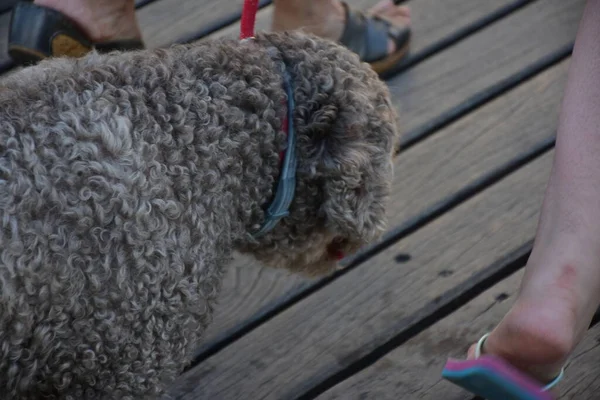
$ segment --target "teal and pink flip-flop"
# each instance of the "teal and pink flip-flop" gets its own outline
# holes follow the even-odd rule
[[[543,386],[528,376],[522,373],[501,359],[491,355],[481,355],[483,344],[490,334],[486,334],[479,340],[475,352],[475,358],[471,360],[448,360],[442,373],[442,377],[470,392],[487,400],[553,400],[554,398],[548,391],[556,385],[564,376],[564,368],[552,382]]]

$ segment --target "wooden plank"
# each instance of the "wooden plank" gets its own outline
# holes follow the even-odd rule
[[[159,0],[139,11],[138,16],[144,39],[149,47],[160,47],[169,45],[174,42],[187,39],[210,27],[215,27],[219,24],[226,23],[226,20],[240,15],[242,8],[243,0],[226,1],[208,0]]]
[[[518,13],[421,64],[390,83],[395,104],[400,104],[401,121],[406,133],[426,120],[443,114],[443,105],[461,102],[447,88],[454,90],[452,81],[456,79],[467,83],[472,75],[478,78],[472,84],[468,83],[461,90],[465,102],[471,94],[486,90],[487,85],[497,84],[500,80],[526,66],[533,60],[522,55],[532,53],[530,48],[545,48],[545,52],[532,51],[542,57],[559,49],[574,38],[582,1],[578,1],[568,7],[557,0],[529,7]],[[408,158],[413,164],[398,166],[397,171],[407,171],[403,176],[410,176],[410,181],[403,180],[395,186],[402,197],[404,210],[392,208],[390,226],[394,227],[406,221],[410,221],[464,185],[470,184],[491,170],[476,163],[466,163],[455,168],[443,167],[443,163],[427,164],[436,168],[423,167],[422,159],[433,160],[440,159],[440,154],[452,154],[444,151],[435,150],[435,155],[431,152]],[[244,304],[246,297],[225,290],[224,300],[220,302],[222,311],[218,314],[200,351],[210,348],[213,344],[250,323],[309,286],[306,281],[296,277],[298,286],[280,278],[281,271],[265,271],[255,264],[243,266],[251,261],[237,259],[234,269],[244,269],[251,286],[256,288],[251,295],[260,295],[264,301],[259,304],[261,311],[257,313],[251,308],[232,308],[227,304]],[[486,7],[485,12],[499,12],[502,8],[490,9],[490,2],[466,2],[462,0],[442,10],[435,1],[422,0],[411,4],[416,33],[412,51],[417,53],[443,38],[432,33],[426,41],[418,42],[420,26],[424,26],[420,33],[426,36],[429,29],[436,33],[435,27],[445,26],[439,34],[448,35],[449,23],[441,22],[459,20],[458,25],[451,25],[457,30],[483,17],[484,13],[472,14],[481,7]],[[512,69],[501,74],[496,70],[490,71],[488,60],[479,68],[476,54],[483,51],[489,58],[496,57],[503,63],[508,59]],[[256,277],[259,273],[263,276],[278,274],[277,285],[285,281],[283,289],[273,284],[266,292]],[[416,105],[423,97],[428,100],[437,98],[438,103],[432,104],[428,110],[402,110],[403,105]],[[511,157],[493,147],[487,147],[478,154],[504,161]],[[270,16],[268,8],[261,12],[258,25],[266,29]],[[523,39],[510,35],[505,31],[513,31],[515,26],[519,28],[518,35],[524,35]],[[457,151],[472,148],[457,141]],[[547,29],[553,33],[546,32],[547,37],[529,32],[529,30],[538,33]],[[237,26],[228,32],[223,30],[223,35],[235,35]],[[444,180],[431,179],[444,170]],[[484,51],[491,41],[494,52]],[[226,287],[233,287],[228,276],[225,281]],[[504,119],[493,120],[489,122],[501,125]],[[449,64],[453,69],[451,74],[444,73]],[[447,16],[453,10],[458,10],[459,15]],[[452,191],[439,191],[440,187],[452,188]],[[469,19],[460,19],[459,14],[469,15]],[[427,83],[416,86],[410,80]],[[228,318],[228,323],[221,324],[220,318]],[[526,140],[532,136],[521,135],[520,140]],[[459,170],[469,172],[464,175],[454,173]],[[229,318],[225,315],[235,315],[242,319]],[[474,151],[461,153],[471,157]],[[510,148],[509,143],[502,143],[503,148]],[[285,298],[276,297],[285,292]],[[524,127],[520,129],[536,129],[532,127]],[[541,117],[538,122],[547,121]],[[532,41],[525,39],[534,36]],[[512,5],[505,2],[504,7]],[[543,129],[536,132],[548,132]]]
[[[170,393],[178,399],[213,398],[241,399],[254,398],[297,398],[319,385],[329,377],[339,373],[414,325],[441,306],[453,301],[460,294],[456,287],[463,285],[487,266],[532,239],[535,233],[538,214],[552,161],[552,151],[520,169],[500,182],[373,259],[368,264],[352,270],[327,286],[278,315],[182,376]],[[410,254],[411,260],[400,265],[396,258],[400,254]]]
[[[297,276],[290,276],[283,271],[262,268],[247,257],[238,257],[225,278],[223,291],[215,317],[214,323],[207,332],[205,339],[199,349],[199,354],[211,348],[217,343],[235,333],[246,329],[247,325],[253,323],[309,286],[312,282]],[[517,5],[512,1],[482,2],[475,0],[450,0],[447,9],[441,10],[437,0],[420,0],[411,4],[412,16],[415,29],[415,38],[413,44],[413,53],[424,51],[448,35],[463,29],[492,13],[496,13]],[[425,209],[451,193],[447,190],[442,190],[436,193],[438,186],[453,190],[483,175],[471,170],[472,164],[460,165],[460,170],[468,169],[471,180],[465,180],[465,176],[449,174],[442,180],[431,179],[425,190],[413,190],[409,193],[403,193],[407,207],[402,210],[394,209],[390,226],[398,225],[404,221],[422,213]],[[412,176],[418,177],[423,166],[411,164],[411,172],[402,175],[406,178],[410,176],[410,186],[419,186],[423,183],[412,179]],[[490,168],[496,167],[510,156],[503,152],[494,152],[495,161],[487,164]],[[270,20],[270,12],[268,7],[261,14],[258,25],[266,29]],[[358,7],[367,7],[371,0],[354,3]],[[224,35],[237,35],[237,25]],[[404,181],[398,183],[397,187],[401,188],[408,183]],[[479,168],[478,172],[484,173],[491,169]],[[486,148],[481,154],[488,156],[489,152]],[[542,124],[549,120],[542,118],[538,121]],[[429,159],[439,159],[439,155],[432,157],[428,154]],[[498,147],[505,148],[507,143],[501,143]],[[403,95],[394,91],[395,97]],[[419,164],[419,159],[409,158]],[[548,132],[543,128],[536,132]],[[522,129],[536,129],[530,126]],[[452,182],[446,186],[442,182]],[[420,152],[418,157],[424,156]],[[403,164],[399,168],[406,168]],[[454,130],[451,135],[456,135]],[[528,137],[523,135],[521,139]]]
[[[520,271],[509,278],[499,283],[442,320],[382,357],[375,363],[317,397],[319,400],[346,399],[407,399],[417,398],[423,400],[464,400],[473,398],[470,394],[440,378],[443,365],[447,357],[464,358],[468,347],[479,339],[482,334],[494,328],[509,310],[517,293],[519,285],[524,273]],[[588,332],[573,354],[566,366],[566,375],[560,386],[560,400],[597,400],[600,387],[598,360],[600,356],[600,324],[596,324]]]
[[[530,65],[564,48],[574,41],[583,7],[584,1],[565,2],[560,0],[543,0],[534,3],[446,50],[420,64],[419,68],[410,70],[390,80],[389,84],[396,93],[403,93],[394,100],[401,115],[411,115],[410,120],[404,123],[405,141],[414,140],[414,136],[422,135],[428,129],[430,124],[441,118],[451,117],[454,110],[470,103],[475,96],[521,72]]]
[[[250,258],[238,255],[232,265],[228,266],[224,280],[221,294],[214,312],[214,320],[205,333],[203,340],[198,347],[197,354],[203,354],[208,351],[214,351],[216,346],[221,346],[222,341],[229,340],[247,330],[248,326],[260,322],[261,318],[271,312],[273,304],[285,303],[300,291],[306,288],[315,281],[281,270],[265,268]]]
[[[330,399],[392,399],[467,400],[473,397],[460,388],[441,379],[441,373],[445,360],[449,357],[464,358],[470,345],[477,341],[484,333],[492,330],[510,308],[517,294],[523,271],[520,271],[489,289],[451,314],[387,354],[372,365],[317,397],[321,400]]]
[[[396,159],[396,175],[392,188],[392,197],[399,199],[390,206],[388,213],[390,227],[405,227],[418,221],[460,199],[457,195],[462,190],[477,187],[497,171],[518,160],[526,158],[529,151],[552,140],[559,104],[568,67],[568,61],[564,61],[521,86],[444,129],[430,139],[426,144],[413,147]],[[247,322],[251,322],[259,318],[265,313],[311,286],[310,282],[296,276],[287,277],[285,272],[261,268],[247,259],[239,257],[223,282],[225,286],[215,318],[199,351],[204,351],[234,332],[243,328]]]
[[[596,400],[600,391],[600,386],[598,361],[600,357],[600,323],[598,323],[590,329],[584,339],[577,348],[567,365],[565,378],[560,385],[560,400]]]

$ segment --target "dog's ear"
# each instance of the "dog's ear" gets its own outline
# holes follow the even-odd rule
[[[324,201],[321,210],[325,217],[327,228],[334,234],[355,242],[368,243],[377,238],[384,230],[386,226],[386,202],[389,195],[393,168],[391,160],[390,145],[386,143],[376,143],[365,139],[364,133],[356,133],[357,137],[350,132],[346,132],[345,137],[329,138],[321,160],[325,170],[324,191]]]
[[[385,195],[389,190],[384,182],[377,183],[363,177],[354,176],[345,178],[334,179],[327,182],[325,189],[325,200],[322,210],[325,215],[327,228],[336,235],[350,240],[354,242],[369,243],[378,237],[384,230],[386,225],[385,216]]]
[[[385,209],[392,178],[392,159],[393,143],[397,133],[394,109],[390,105],[387,89],[372,76],[369,87],[353,75],[338,79],[332,93],[326,96],[327,90],[319,89],[320,95],[314,95],[307,89],[309,101],[297,101],[297,112],[300,121],[305,121],[299,143],[303,149],[302,156],[305,163],[305,170],[320,182],[323,197],[320,210],[328,231],[339,239],[359,244],[372,242],[384,231],[386,224],[386,214]],[[332,85],[331,79],[324,78],[320,88]]]

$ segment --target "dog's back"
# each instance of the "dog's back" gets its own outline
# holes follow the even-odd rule
[[[137,65],[120,64],[118,57],[131,59],[132,55],[118,55],[111,59],[93,55],[83,60],[53,60],[14,75],[0,92],[0,384],[5,399],[32,399],[47,395],[63,398],[119,398],[123,395],[152,395],[179,373],[208,320],[219,287],[221,270],[215,267],[220,254],[216,243],[198,238],[198,217],[190,214],[190,198],[186,198],[192,177],[181,161],[195,159],[180,142],[194,142],[192,127],[177,123],[178,113],[170,108],[183,104],[168,98],[168,88],[184,91],[176,85],[170,86],[165,74],[178,72],[162,53],[164,64],[141,63],[145,56],[137,56]]]

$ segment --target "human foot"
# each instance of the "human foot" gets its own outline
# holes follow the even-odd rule
[[[13,8],[9,31],[8,53],[17,64],[24,65],[34,64],[45,58],[52,57],[82,57],[93,49],[103,53],[119,50],[123,51],[136,50],[144,48],[140,30],[135,15],[134,2],[130,0],[35,0],[35,2],[21,1]]]
[[[395,5],[391,0],[383,0],[363,15],[349,8],[339,0],[275,0],[275,8],[273,18],[272,29],[276,31],[295,30],[301,30],[321,37],[340,42],[359,54],[367,62],[378,61],[379,63],[388,56],[396,55],[395,59],[389,60],[383,65],[379,65],[380,69],[385,69],[389,67],[390,61],[395,62],[402,56],[407,47],[410,19],[410,11],[408,7]],[[366,24],[372,25],[366,30]],[[381,49],[382,41],[385,47]]]
[[[35,0],[34,4],[56,10],[72,20],[85,34],[91,41],[100,43],[118,40],[122,40],[141,39],[142,35],[135,14],[135,5],[134,1],[128,0]]]
[[[550,382],[559,375],[568,358],[585,335],[599,302],[597,284],[600,273],[599,266],[593,253],[586,253],[582,244],[586,241],[580,238],[576,240],[560,233],[561,240],[554,240],[543,231],[546,226],[542,221],[541,228],[536,245],[526,268],[526,273],[517,299],[509,312],[487,338],[482,349],[484,354],[493,354],[505,360],[519,370],[531,376],[543,385]],[[468,359],[475,358],[475,344],[468,351]]]
[[[549,304],[520,304],[518,301],[502,321],[491,333],[482,346],[482,354],[490,354],[500,357],[522,372],[532,377],[542,385],[547,384],[557,377],[575,346],[576,342],[572,329],[574,325],[571,311],[559,311],[559,308],[552,309]],[[476,358],[476,343],[469,349],[468,359]],[[553,306],[560,307],[560,303]]]

